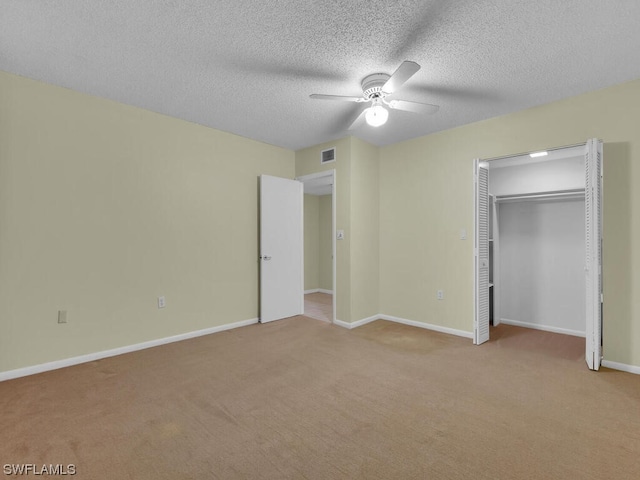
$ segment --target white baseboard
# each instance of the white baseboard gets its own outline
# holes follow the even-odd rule
[[[584,338],[586,336],[585,332],[582,332],[574,330],[550,326],[531,323],[508,319],[502,318],[501,317],[500,322],[509,325],[524,327],[549,332],[582,337]]]
[[[341,327],[345,328],[350,329],[352,328],[350,323],[346,322],[343,321],[336,318],[333,323],[334,324]]]
[[[319,288],[317,289],[304,290],[304,294],[321,293],[329,294],[332,295],[333,293],[333,291],[332,290],[322,289]]]
[[[333,295],[333,291],[332,290],[322,289],[318,289],[318,292],[321,293],[332,295]]]
[[[610,361],[603,359],[601,363],[603,367],[609,368],[626,372],[635,374],[640,375],[640,366],[626,364]]]
[[[388,315],[380,314],[362,319],[351,323],[336,319],[335,324],[348,329],[353,329],[380,319],[417,327],[435,331],[442,333],[450,334],[467,338],[473,338],[473,333],[455,329],[430,324]]]
[[[385,320],[426,329],[471,339],[473,338],[473,332],[468,332],[456,329],[449,328],[417,321],[402,318],[388,315],[380,314],[378,318]]]
[[[197,337],[254,324],[258,323],[258,318],[245,320],[186,333],[117,348],[83,355],[37,365],[1,372],[0,373],[0,381],[8,380],[66,367],[89,362],[153,347]]]
[[[359,327],[366,324],[374,321],[380,319],[380,315],[373,315],[375,316],[368,317],[351,323],[336,319],[334,323],[335,324],[344,328],[351,329]]]

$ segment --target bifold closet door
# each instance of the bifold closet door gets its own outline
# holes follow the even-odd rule
[[[585,157],[585,213],[586,257],[585,267],[586,283],[586,348],[585,359],[590,369],[599,370],[602,356],[602,217],[602,175],[603,151],[602,142],[596,139],[587,141]]]
[[[475,231],[475,308],[474,331],[474,344],[481,344],[489,340],[490,313],[489,300],[489,205],[488,183],[489,175],[488,169],[480,166],[480,160],[475,160],[475,198],[476,206]]]

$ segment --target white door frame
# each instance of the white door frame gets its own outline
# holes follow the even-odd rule
[[[336,188],[337,182],[335,169],[331,169],[320,172],[296,177],[297,180],[303,183],[306,181],[332,176],[332,229],[332,293],[332,317],[331,322],[335,324],[337,309],[337,269],[336,234],[336,221],[337,199]]]
[[[586,346],[585,357],[590,370],[599,370],[602,358],[602,314],[603,300],[602,277],[602,190],[603,168],[603,149],[602,142],[597,139],[591,139],[586,143],[585,154],[586,171],[585,194],[586,253],[585,273],[587,294],[586,295]]]

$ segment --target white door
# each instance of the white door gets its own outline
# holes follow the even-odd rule
[[[489,340],[489,325],[490,321],[489,308],[489,205],[488,182],[488,169],[480,166],[480,160],[475,160],[475,200],[476,204],[475,235],[475,303],[474,336],[474,344],[481,344]]]
[[[299,181],[263,175],[260,178],[260,319],[262,323],[302,314],[304,310],[303,271],[303,184]]]
[[[586,256],[585,268],[586,282],[586,350],[585,359],[590,369],[599,370],[602,354],[602,214],[602,142],[596,139],[587,141],[585,157],[585,210]]]

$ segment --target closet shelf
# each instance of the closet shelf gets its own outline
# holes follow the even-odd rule
[[[495,198],[496,203],[531,200],[548,199],[550,200],[562,198],[584,198],[585,192],[585,188],[580,188],[574,189],[549,191],[535,192],[524,194],[498,195]]]

